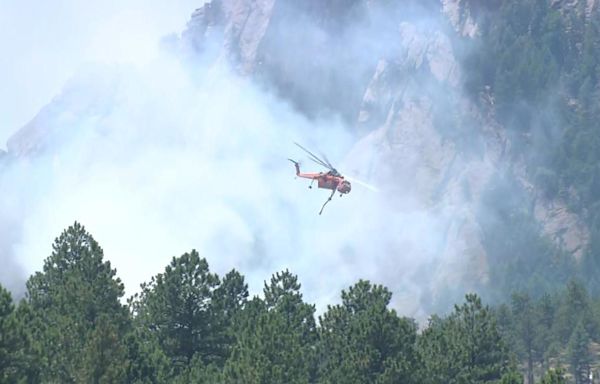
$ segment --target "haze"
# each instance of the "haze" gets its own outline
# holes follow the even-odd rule
[[[0,204],[0,227],[8,229],[0,235],[0,254],[6,266],[0,280],[18,292],[25,277],[42,267],[43,259],[50,254],[52,240],[77,219],[98,241],[123,280],[128,294],[134,293],[142,282],[163,270],[171,258],[195,248],[220,275],[235,267],[248,278],[252,293],[258,293],[272,273],[287,268],[299,275],[307,301],[317,303],[319,309],[338,300],[340,290],[363,278],[388,285],[394,292],[394,304],[402,314],[424,318],[423,301],[435,291],[447,294],[439,269],[446,217],[427,211],[414,195],[403,194],[401,186],[412,183],[401,176],[377,181],[377,194],[355,185],[351,194],[333,199],[321,217],[317,213],[329,192],[308,188],[306,180],[295,180],[289,157],[300,159],[305,170],[318,170],[292,142],[326,153],[337,168],[359,173],[367,182],[373,182],[366,159],[378,148],[363,144],[361,154],[349,155],[358,138],[335,113],[310,120],[277,95],[230,70],[225,61],[197,58],[189,63],[158,47],[162,36],[182,29],[197,3],[187,1],[166,5],[133,1],[123,10],[114,2],[107,5],[82,6],[67,2],[46,6],[46,14],[58,10],[42,29],[26,16],[26,6],[11,8],[10,24],[32,24],[19,43],[8,44],[16,61],[2,64],[14,96],[3,90],[1,103],[12,127],[33,118],[41,106],[54,96],[53,103],[38,114],[34,124],[53,134],[51,144],[43,154],[14,161],[0,176],[4,199]],[[358,58],[373,60],[369,49]],[[461,269],[460,263],[452,262],[450,269]],[[3,135],[15,131],[4,128]],[[43,71],[35,72],[45,62]]]

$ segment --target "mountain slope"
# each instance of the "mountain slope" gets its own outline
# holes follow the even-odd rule
[[[323,231],[308,237],[318,243],[327,234],[336,243],[329,266],[343,264],[354,273],[363,272],[362,266],[375,264],[369,277],[382,279],[395,289],[407,292],[399,301],[417,300],[427,306],[456,301],[465,290],[480,289],[497,298],[520,287],[539,292],[567,280],[587,259],[595,234],[585,210],[575,209],[573,203],[581,193],[563,180],[559,192],[549,193],[543,182],[553,183],[555,170],[546,163],[546,142],[538,140],[536,119],[514,120],[510,116],[520,116],[519,104],[510,104],[521,93],[527,102],[538,100],[531,110],[548,106],[545,99],[531,98],[550,88],[537,82],[528,89],[511,70],[511,61],[498,61],[503,51],[490,31],[499,14],[507,25],[518,24],[529,3],[517,12],[510,7],[520,3],[453,1],[402,2],[372,1],[211,0],[194,12],[181,38],[167,42],[193,75],[179,80],[183,84],[200,72],[210,80],[213,70],[219,78],[219,68],[231,66],[243,81],[248,81],[299,117],[306,123],[283,121],[277,132],[267,131],[266,136],[292,141],[294,137],[315,138],[313,143],[345,155],[343,169],[381,188],[376,197],[364,195],[355,187],[354,216],[362,217],[352,237],[339,234],[333,226],[322,224]],[[72,137],[86,131],[85,145],[102,154],[103,130],[120,116],[119,104],[143,111],[145,100],[138,102],[127,89],[138,89],[136,74],[116,71],[93,73],[76,81],[8,141],[9,156],[24,159],[55,151]],[[226,132],[204,132],[195,126],[197,115],[184,114],[198,107],[193,101],[203,92],[190,91],[181,85],[192,99],[183,101],[183,115],[174,122],[185,126],[185,135],[175,129],[172,136],[161,131],[158,125],[147,131],[137,127],[131,143],[151,137],[176,148],[183,138],[199,138],[203,149],[219,158],[221,149],[230,154]],[[547,3],[548,28],[578,41],[572,17],[590,19],[598,7],[593,3],[551,1]],[[263,244],[271,242],[254,233],[253,260],[267,259],[266,263],[278,263],[277,256],[264,257]],[[224,96],[225,114],[244,116],[257,105],[239,109]],[[259,177],[271,170],[261,159]],[[302,202],[276,202],[277,209]],[[144,84],[143,91],[162,93]],[[174,123],[164,116],[164,127]],[[556,16],[565,23],[551,24]],[[274,179],[285,181],[279,172]],[[341,125],[345,134],[336,134]],[[273,153],[262,151],[260,158]],[[158,112],[153,120],[162,121]]]
[[[499,211],[497,202],[483,199],[502,185],[509,195],[500,197],[514,202],[509,209],[525,210],[521,219],[530,223],[530,232],[549,254],[566,253],[580,261],[591,237],[586,222],[571,210],[567,198],[544,194],[534,182],[527,159],[518,154],[528,148],[515,149],[515,138],[498,112],[493,89],[483,87],[476,97],[463,86],[473,75],[464,76],[464,63],[468,61],[470,52],[481,40],[478,20],[484,23],[491,12],[499,12],[499,5],[445,1],[437,6],[449,19],[443,20],[430,11],[437,5],[420,6],[409,2],[396,9],[384,2],[357,1],[341,5],[334,1],[314,3],[304,8],[282,0],[264,2],[212,1],[194,13],[182,40],[201,52],[206,46],[214,47],[213,35],[221,33],[219,55],[237,63],[241,72],[273,87],[302,112],[314,117],[324,113],[338,113],[353,127],[358,141],[348,156],[347,164],[354,172],[388,187],[390,207],[402,207],[402,201],[408,201],[439,216],[444,237],[435,250],[441,260],[434,272],[448,278],[448,286],[467,281],[476,285],[489,282],[489,264],[511,263],[513,255],[502,255],[505,251],[488,248],[504,246],[487,234],[504,230],[515,224],[500,217],[509,213]],[[501,255],[492,261],[489,253]],[[297,29],[308,32],[293,34]],[[587,13],[594,7],[589,3]]]

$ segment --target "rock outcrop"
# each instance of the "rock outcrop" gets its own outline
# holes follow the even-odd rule
[[[459,282],[484,283],[488,280],[485,254],[477,213],[480,195],[504,157],[506,139],[495,129],[491,129],[474,105],[460,93],[460,70],[449,38],[438,29],[420,29],[412,23],[403,23],[398,27],[402,49],[394,61],[381,60],[366,91],[358,117],[358,125],[365,134],[349,157],[360,159],[357,153],[370,150],[367,145],[375,148],[377,166],[370,176],[382,184],[387,180],[396,180],[394,194],[403,198],[409,196],[420,205],[420,209],[428,210],[437,217],[446,235],[436,251],[440,261],[432,272],[439,275],[436,281],[446,281],[439,289],[455,285]],[[462,137],[452,137],[459,125],[466,125],[464,133],[476,137],[476,145],[461,143]],[[360,164],[355,164],[353,168],[360,168]]]
[[[212,0],[194,12],[178,43],[184,55],[198,55],[217,63],[228,61],[242,76],[248,76],[286,100],[309,119],[329,115],[340,116],[356,135],[356,144],[347,157],[344,167],[362,178],[384,186],[392,207],[423,211],[434,218],[442,239],[429,249],[437,261],[429,272],[442,282],[432,294],[442,297],[446,288],[459,284],[476,287],[488,281],[488,264],[481,223],[482,195],[499,170],[518,169],[517,179],[529,194],[535,218],[540,222],[543,233],[562,249],[580,258],[589,241],[589,232],[582,220],[558,198],[550,199],[538,194],[519,160],[507,156],[511,144],[503,127],[496,121],[493,97],[483,93],[479,103],[464,95],[460,62],[456,55],[453,38],[434,13],[423,13],[419,2],[401,4],[406,7],[415,6],[410,12],[391,12],[392,17],[383,12],[379,1],[354,0],[343,2],[331,0]],[[69,87],[9,140],[8,151],[15,156],[28,156],[52,145],[54,138],[68,136],[71,120],[102,119],[104,104],[98,100],[112,98],[116,81],[106,78],[106,87],[97,91],[93,101],[79,97],[77,86]],[[483,7],[497,6],[497,1],[482,6],[473,1],[444,0],[436,5],[462,38],[476,38],[478,33],[477,16]],[[585,11],[591,13],[597,8],[595,0],[587,0]],[[48,120],[57,123],[48,127]]]
[[[381,26],[368,23],[369,2],[358,0],[344,2],[311,0],[302,2],[275,0],[252,1],[242,0],[214,0],[195,11],[182,36],[181,45],[187,52],[190,46],[198,52],[214,57],[216,61],[227,59],[240,74],[252,76],[288,100],[300,111],[310,117],[317,117],[329,113],[339,114],[348,122],[354,121],[364,90],[377,63],[378,52],[384,48],[377,40]]]
[[[457,32],[462,36],[466,36],[471,38],[475,37],[478,32],[478,26],[471,14],[471,10],[469,6],[464,4],[466,3],[461,0],[442,0],[443,11],[447,16],[449,20]]]
[[[65,85],[61,93],[39,111],[33,119],[10,137],[7,143],[8,152],[13,156],[18,157],[36,156],[44,152],[51,152],[58,149],[58,143],[67,142],[76,135],[74,131],[101,119],[110,113],[110,109],[113,104],[117,87],[123,77],[118,71],[109,72],[95,67],[82,73]]]
[[[377,16],[377,2],[352,2],[345,12],[326,13],[335,2],[323,1],[301,9],[284,0],[255,2],[214,0],[195,13],[183,37],[197,47],[215,45],[210,42],[216,29],[223,31],[222,54],[234,60],[241,72],[273,85],[279,92],[310,117],[325,111],[340,113],[355,129],[360,137],[345,165],[363,177],[382,183],[394,180],[388,187],[400,198],[409,197],[423,208],[436,213],[445,224],[446,237],[439,250],[443,264],[438,265],[438,273],[445,273],[449,285],[458,280],[480,283],[487,280],[486,254],[478,219],[481,195],[500,168],[521,167],[505,155],[511,144],[501,125],[495,121],[493,99],[488,95],[482,95],[483,102],[476,105],[463,94],[460,67],[451,39],[437,20],[405,17],[378,23],[385,26],[376,30],[380,37],[394,42],[383,49],[365,44],[356,34],[368,35],[375,30],[365,26]],[[544,233],[559,246],[579,258],[589,239],[589,234],[583,222],[561,202],[537,196],[526,175],[520,175],[522,187],[529,191],[535,215],[542,225]],[[444,0],[438,5],[460,36],[475,38],[478,32],[477,17],[483,8],[497,7],[496,1],[485,5],[467,1]],[[289,33],[301,24],[306,35]],[[353,74],[348,76],[349,60],[354,63]],[[376,153],[366,162],[363,153]],[[587,9],[593,10],[595,2],[588,0]],[[342,93],[340,83],[347,85]]]
[[[209,2],[194,12],[186,30],[183,34],[184,41],[190,44],[194,49],[201,50],[206,49],[216,35],[221,43],[219,47],[213,47],[219,56],[226,57],[237,64],[241,73],[248,74],[253,73],[257,64],[257,56],[259,52],[259,46],[264,37],[269,25],[272,16],[275,0],[246,1],[242,0],[219,0]]]

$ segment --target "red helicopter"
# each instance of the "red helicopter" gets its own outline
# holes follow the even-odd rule
[[[297,143],[294,143],[307,153],[312,161],[328,169],[329,171],[325,173],[324,172],[312,173],[301,173],[299,162],[289,159],[294,164],[296,171],[296,175],[303,178],[312,179],[309,188],[312,188],[312,185],[316,179],[318,188],[328,189],[332,191],[330,196],[323,205],[319,213],[319,216],[329,201],[331,201],[336,191],[340,193],[340,197],[344,194],[348,194],[351,190],[351,183],[342,176],[331,164],[325,156],[323,156],[324,160],[321,159],[308,150]]]

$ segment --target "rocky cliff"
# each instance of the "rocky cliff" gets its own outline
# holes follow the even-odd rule
[[[482,194],[502,169],[510,171],[528,194],[533,213],[541,225],[543,234],[558,247],[579,258],[589,240],[589,233],[583,221],[569,210],[565,202],[559,199],[548,199],[537,193],[521,161],[507,154],[511,144],[503,126],[496,121],[493,96],[484,93],[477,102],[464,95],[460,62],[453,42],[457,37],[476,38],[478,32],[477,15],[498,5],[494,2],[482,5],[477,2],[445,0],[437,4],[439,14],[430,10],[436,6],[405,2],[400,8],[383,10],[381,1],[338,2],[334,1],[303,2],[301,7],[294,1],[277,0],[263,1],[213,0],[194,13],[182,38],[182,43],[200,51],[214,46],[214,36],[218,34],[219,56],[233,61],[240,72],[272,87],[304,113],[313,117],[325,113],[339,113],[353,128],[358,140],[347,158],[347,166],[362,176],[388,186],[393,199],[409,198],[442,219],[446,235],[437,252],[442,253],[435,272],[447,279],[449,287],[458,281],[471,281],[474,285],[487,281],[487,259],[480,219],[486,213],[481,201]],[[594,7],[594,1],[587,1],[586,10]],[[366,162],[364,153],[374,153]]]
[[[457,39],[477,39],[480,7],[496,7],[496,2],[485,3],[453,0],[391,3],[383,0],[313,0],[300,2],[291,0],[212,0],[194,12],[176,46],[183,57],[201,56],[215,65],[226,60],[240,74],[280,97],[309,119],[316,121],[325,116],[338,116],[352,133],[355,143],[347,155],[344,166],[355,174],[383,187],[382,193],[391,210],[423,211],[434,218],[442,239],[428,251],[437,256],[428,271],[439,283],[431,294],[441,298],[449,287],[478,288],[489,281],[489,262],[483,218],[492,215],[481,197],[500,174],[510,173],[526,193],[532,215],[538,220],[542,233],[558,247],[579,259],[589,240],[589,232],[582,220],[558,197],[550,199],[537,192],[521,158],[510,155],[511,141],[503,126],[497,121],[493,95],[483,92],[477,101],[465,94]],[[108,77],[90,100],[88,92],[78,93],[79,86],[88,90],[88,85],[75,82],[8,141],[8,151],[15,156],[28,156],[52,146],[53,138],[67,136],[71,120],[79,125],[90,119],[102,119],[110,103],[102,103],[103,99],[114,99],[118,81]],[[591,0],[585,4],[588,12],[597,5]],[[392,228],[400,234],[404,228]]]

